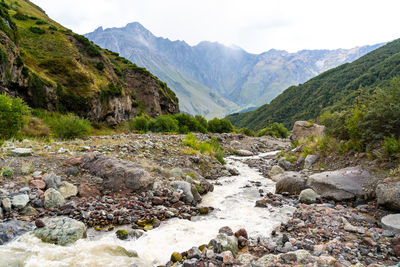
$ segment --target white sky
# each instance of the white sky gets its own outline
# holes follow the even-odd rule
[[[82,34],[90,32],[101,26],[105,28],[125,26],[128,22],[139,22],[157,36],[168,38],[172,40],[183,40],[192,45],[204,40],[215,41],[228,45],[235,44],[252,53],[261,53],[272,48],[286,50],[293,52],[303,49],[325,49],[346,48],[389,41],[400,38],[400,0],[241,0],[31,0],[36,4],[43,8],[50,17],[76,32]]]

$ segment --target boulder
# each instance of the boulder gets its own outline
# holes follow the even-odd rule
[[[282,179],[287,178],[292,178],[294,177],[301,178],[301,174],[298,172],[291,171],[287,171],[282,173],[271,177],[271,181],[272,180],[275,182],[277,182]]]
[[[381,222],[384,229],[396,234],[400,233],[400,214],[391,214],[382,218]]]
[[[309,188],[309,189],[302,190],[299,196],[299,201],[302,203],[308,204],[312,204],[315,203],[318,196],[318,194],[313,190]]]
[[[83,167],[89,171],[93,175],[103,178],[103,185],[105,188],[115,192],[126,189],[129,189],[133,191],[140,191],[153,187],[154,180],[146,170],[139,164],[129,161],[121,160],[93,153],[83,155]]]
[[[279,166],[278,165],[274,165],[271,169],[269,173],[268,174],[268,175],[271,179],[272,177],[280,174],[286,171]]]
[[[235,237],[226,235],[227,234],[220,234],[222,233],[218,234],[215,240],[219,243],[221,244],[222,250],[223,251],[228,251],[232,252],[233,256],[236,257],[239,251],[237,239]]]
[[[384,206],[388,208],[389,209],[396,211],[400,211],[400,182],[389,182],[391,183],[379,184],[376,189],[376,193],[377,201],[378,205]]]
[[[41,189],[41,190],[46,188],[46,184],[43,180],[39,179],[34,179],[36,180],[31,180],[30,182],[32,187],[35,188]]]
[[[83,223],[73,219],[66,217],[56,217],[45,220],[45,226],[41,228],[36,228],[33,232],[33,234],[44,242],[51,243],[64,246],[73,243],[79,239],[86,237],[86,228]]]
[[[11,151],[11,155],[14,157],[22,157],[31,156],[33,152],[31,148],[17,148]]]
[[[26,206],[26,207],[21,210],[20,214],[24,216],[34,216],[39,215],[39,213],[36,209],[29,205]]]
[[[313,135],[315,136],[320,135],[324,135],[325,127],[325,126],[320,125],[313,123],[312,123],[305,121],[296,121],[293,127],[292,133],[290,137],[291,140],[295,140],[304,139],[309,137]]]
[[[241,149],[242,150],[237,150],[237,155],[240,156],[245,156],[243,157],[248,156],[252,156],[254,155],[253,152],[247,150]]]
[[[61,177],[56,175],[57,174],[52,173],[45,175],[44,179],[43,179],[46,184],[47,189],[48,188],[52,188],[57,189],[61,184]]]
[[[7,212],[11,212],[12,204],[10,199],[8,198],[4,198],[1,203],[6,213]]]
[[[182,169],[178,168],[173,168],[175,169],[170,170],[168,176],[171,177],[178,178],[182,178],[184,177],[184,173],[183,173]]]
[[[371,177],[368,171],[364,170],[360,167],[351,167],[347,168],[334,171],[331,171],[314,174],[309,177],[306,184],[322,197],[335,200],[337,201],[348,200],[356,197],[360,197],[364,195],[363,184]]]
[[[78,193],[80,197],[84,197],[86,198],[99,196],[100,194],[99,190],[93,187],[91,187],[85,184],[80,184],[78,188]]]
[[[301,191],[306,188],[306,183],[305,179],[298,174],[296,172],[296,175],[286,176],[281,178],[276,184],[276,193],[281,194],[285,192],[286,192],[292,195],[296,195],[300,194]]]
[[[12,202],[12,206],[19,209],[23,209],[26,206],[30,199],[29,200],[29,195],[25,194],[20,194],[13,196],[11,202]]]
[[[196,188],[188,182],[184,181],[173,181],[175,182],[171,182],[171,186],[177,189],[182,190],[182,192],[184,196],[184,202],[188,204],[195,205],[196,205],[199,198],[200,197],[198,193]],[[194,190],[191,189],[195,188],[194,189]],[[196,199],[197,197],[197,201]]]
[[[307,169],[311,169],[314,164],[318,159],[319,157],[316,155],[307,155],[307,157],[305,159],[304,167]]]
[[[68,197],[76,196],[78,192],[78,190],[76,186],[72,184],[65,181],[64,180],[61,184],[61,185],[58,190],[65,199],[70,198]]]
[[[44,194],[44,206],[46,209],[55,208],[55,209],[59,208],[63,206],[65,202],[65,200],[61,193],[56,190],[52,188],[49,188]]]
[[[0,245],[2,245],[9,241],[33,229],[33,224],[17,220],[13,220],[2,223],[0,223]]]

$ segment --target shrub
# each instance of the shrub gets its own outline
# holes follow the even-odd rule
[[[239,133],[246,134],[244,135],[251,136],[255,136],[255,132],[252,130],[248,128],[241,128],[240,130],[239,128]]]
[[[208,129],[208,123],[206,119],[202,116],[200,115],[196,115],[195,118],[200,124],[204,129]]]
[[[144,133],[148,131],[149,125],[149,120],[144,116],[139,116],[134,119],[129,121],[129,128],[132,132],[133,130],[137,131],[142,132]]]
[[[2,172],[2,176],[5,178],[12,178],[14,176],[14,172],[12,168],[8,167],[5,167],[3,171]]]
[[[97,62],[95,65],[95,66],[99,71],[103,71],[105,67],[103,62]]]
[[[91,128],[91,124],[87,119],[83,119],[75,115],[71,114],[65,115],[58,115],[50,117],[49,120],[50,128],[58,138],[66,139],[81,138],[87,136],[90,132]]]
[[[149,130],[153,132],[178,132],[179,130],[179,126],[178,121],[171,116],[169,115],[163,115],[151,120],[149,123]]]
[[[89,56],[93,57],[100,56],[101,54],[99,48],[98,48],[94,45],[90,44],[92,45],[88,46],[86,50]]]
[[[46,33],[47,32],[43,29],[39,27],[31,26],[29,29],[30,31],[36,34],[37,34],[41,35]]]
[[[50,25],[49,28],[49,30],[56,31],[58,31],[58,28],[52,25]]]
[[[208,122],[208,131],[212,132],[213,133],[229,133],[234,131],[234,128],[230,121],[226,119],[222,119],[214,118]]]
[[[21,21],[25,21],[29,19],[29,16],[26,15],[20,12],[17,12],[14,16],[13,14],[13,18],[14,18]]]
[[[207,133],[207,129],[202,126],[198,120],[191,116],[187,114],[176,114],[172,116],[174,117],[173,118],[178,121],[179,131],[179,133],[185,134],[191,132],[196,132]]]
[[[217,139],[215,137],[211,137],[211,140],[208,142],[199,142],[195,136],[191,133],[189,133],[183,141],[184,145],[188,146],[196,150],[200,151],[200,153],[204,154],[213,155],[221,164],[225,164],[225,162],[224,157],[225,153]]]
[[[22,130],[22,132],[25,136],[32,137],[45,137],[49,135],[49,129],[41,119],[36,117],[31,117],[29,121]]]
[[[7,54],[0,46],[0,64],[6,61],[7,59]]]
[[[385,137],[383,143],[384,151],[386,152],[387,156],[391,157],[396,156],[397,158],[400,154],[400,137],[396,139],[394,136],[390,136],[392,137]]]
[[[275,122],[274,123],[259,131],[257,135],[260,136],[272,136],[280,138],[286,138],[289,134],[289,132],[286,127],[282,124]]]
[[[37,20],[35,24],[38,25],[43,25],[48,24],[46,21],[42,20],[38,20],[38,22]]]
[[[22,129],[26,122],[26,116],[29,112],[29,108],[20,98],[16,97],[10,97],[5,94],[0,94],[0,138],[10,138],[17,135],[21,129]]]

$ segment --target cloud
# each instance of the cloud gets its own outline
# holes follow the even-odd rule
[[[303,49],[344,48],[387,41],[400,37],[400,30],[396,26],[400,24],[400,18],[397,13],[400,8],[400,0],[384,0],[380,1],[368,0],[301,0],[148,0],[56,0],[32,0],[43,8],[51,17],[64,25],[79,33],[85,33],[95,30],[98,26],[109,27],[121,27],[130,22],[138,21],[156,35],[168,38],[172,40],[184,40],[190,44],[194,45],[204,40],[215,41],[229,45],[235,44],[253,53],[259,53],[273,48],[294,51]]]

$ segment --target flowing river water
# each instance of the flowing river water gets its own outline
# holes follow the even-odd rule
[[[132,266],[149,267],[164,264],[169,260],[171,254],[175,251],[180,252],[188,250],[192,247],[207,243],[218,234],[218,230],[224,226],[228,226],[235,231],[241,228],[245,228],[251,237],[255,237],[269,234],[275,227],[290,218],[291,207],[284,207],[271,209],[255,207],[255,201],[260,199],[259,189],[274,192],[275,188],[274,182],[265,178],[257,171],[240,160],[245,159],[276,155],[275,151],[252,157],[227,157],[227,166],[237,169],[241,175],[221,178],[217,181],[221,184],[216,186],[214,191],[204,196],[201,206],[211,206],[216,209],[207,216],[193,217],[191,221],[180,219],[170,219],[159,227],[146,233],[141,237],[135,240],[124,241],[117,239],[113,232],[98,234],[89,234],[89,238],[79,240],[72,245],[65,247],[44,243],[29,233],[14,241],[0,247],[0,266],[33,266],[37,267],[50,266]],[[121,246],[129,251],[137,251],[139,258],[130,258],[121,253]],[[254,183],[261,183],[261,186],[255,186]]]

